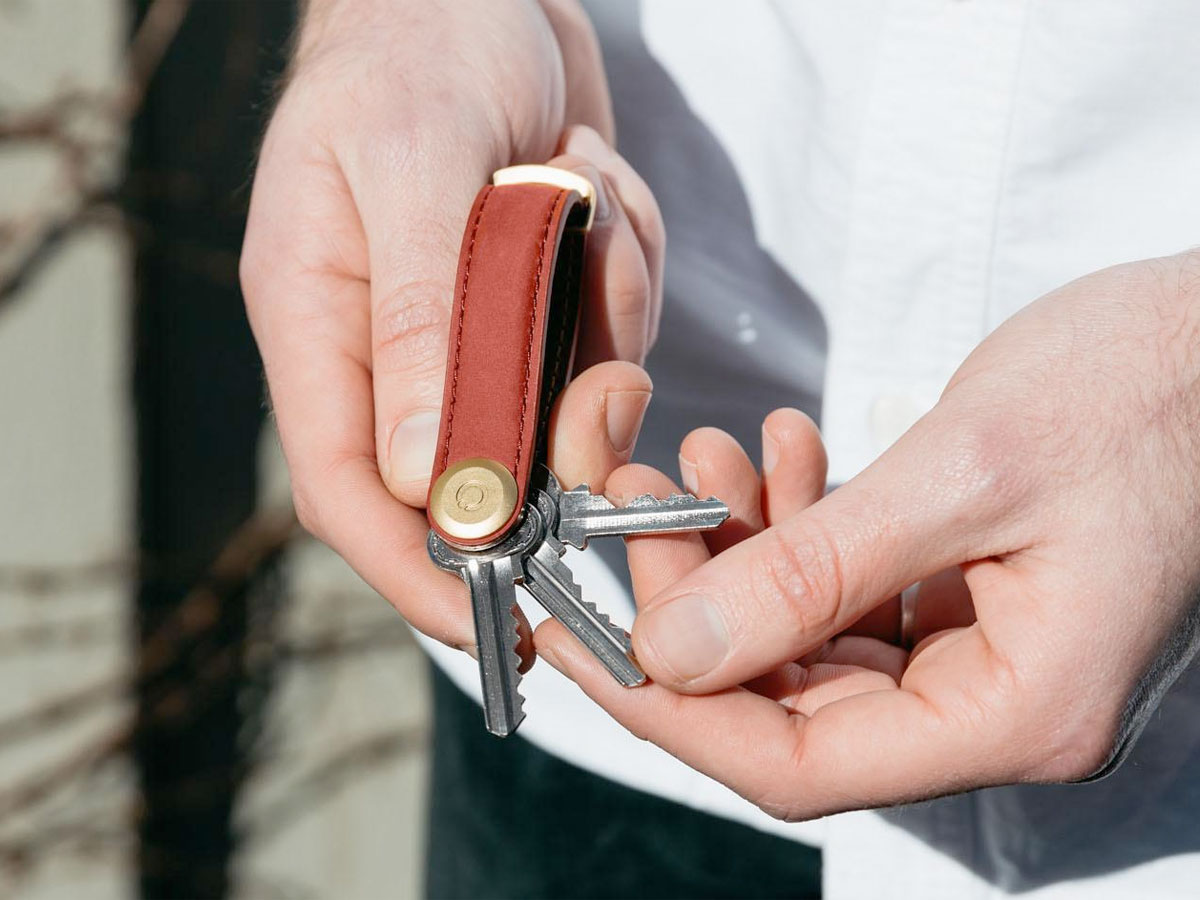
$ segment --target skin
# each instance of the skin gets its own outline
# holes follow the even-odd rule
[[[761,485],[742,449],[720,432],[693,433],[682,447],[683,473],[697,472],[699,492],[729,496],[738,508],[734,525],[717,538],[639,538],[628,543],[640,611],[633,632],[637,655],[655,684],[624,692],[552,622],[534,635],[539,651],[629,729],[724,783],[772,814],[789,820],[921,799],[988,785],[1084,779],[1116,760],[1198,647],[1200,572],[1200,252],[1117,266],[1085,277],[1034,302],[984,341],[957,372],[937,406],[864,473],[822,499],[817,488],[825,467],[813,432],[796,423],[780,434],[781,412],[767,419],[777,461]],[[876,615],[904,586],[928,578],[918,600],[918,643],[911,654],[895,645],[895,627]],[[614,472],[606,489],[613,499],[672,488],[665,476],[638,466]],[[711,621],[721,639],[697,637]]]
[[[465,588],[457,578],[434,568],[426,556],[425,504],[440,406],[459,242],[473,198],[495,169],[522,162],[549,162],[585,174],[597,188],[599,200],[588,252],[582,333],[576,367],[586,370],[562,396],[551,433],[550,463],[565,481],[599,483],[629,458],[652,385],[638,365],[655,337],[660,303],[663,230],[657,205],[643,182],[612,148],[612,115],[598,50],[588,21],[573,1],[457,0],[442,3],[387,0],[311,0],[305,11],[290,75],[264,140],[253,193],[240,270],[248,314],[263,359],[298,516],[308,530],[334,548],[416,628],[446,643],[474,653],[474,632]],[[527,623],[520,617],[524,664],[534,661]]]
[[[1200,554],[1195,526],[1200,507],[1200,260],[1188,253],[1096,272],[1037,301],[985,340],[959,371],[935,408],[862,475],[823,498],[824,456],[815,426],[790,409],[767,416],[762,474],[727,434],[703,429],[683,442],[680,471],[688,488],[728,498],[735,516],[718,534],[631,539],[629,553],[639,609],[634,645],[654,684],[624,691],[554,622],[539,627],[537,649],[623,724],[784,819],[908,801],[991,784],[1082,779],[1116,759],[1195,650]],[[604,484],[612,500],[674,489],[666,475],[626,464],[652,387],[638,365],[655,337],[661,293],[662,223],[648,188],[615,152],[610,106],[594,37],[579,7],[569,0],[311,0],[298,39],[294,67],[263,145],[241,267],[249,317],[262,353],[300,521],[339,552],[419,630],[471,652],[473,633],[465,588],[427,562],[424,513],[460,235],[474,194],[497,167],[548,160],[592,178],[603,198],[590,246],[579,376],[553,412],[550,462],[564,482]],[[897,646],[897,592],[920,579],[916,646],[911,653]],[[522,656],[532,663],[532,642],[522,619]]]

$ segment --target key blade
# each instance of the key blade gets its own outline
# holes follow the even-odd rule
[[[491,561],[469,559],[461,571],[469,589],[473,608],[486,727],[489,732],[501,737],[511,735],[524,719],[523,698],[519,691],[521,676],[518,670],[520,658],[515,649],[519,639],[513,608],[516,604],[515,580],[517,575],[512,557],[504,557]]]
[[[637,497],[623,507],[615,507],[602,495],[592,494],[585,485],[560,493],[558,508],[559,516],[556,532],[559,541],[583,550],[591,537],[667,533],[710,530],[719,527],[729,516],[728,507],[715,497],[700,499],[689,494],[675,494],[661,500],[648,494]]]
[[[632,647],[629,634],[615,624],[592,603],[583,599],[581,587],[574,581],[573,575],[561,558],[563,546],[548,536],[531,556],[523,560],[524,586],[552,616],[562,624],[601,661],[617,681],[629,688],[642,684],[646,677],[632,657]]]

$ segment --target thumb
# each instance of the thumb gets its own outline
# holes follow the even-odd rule
[[[462,235],[475,193],[490,177],[491,171],[464,170],[439,183],[439,191],[432,197],[418,184],[384,211],[373,201],[380,239],[377,243],[368,223],[367,231],[371,245],[373,373],[380,472],[392,493],[407,504],[420,508],[425,502],[439,428],[454,285]],[[611,353],[640,360],[645,351],[648,279],[640,248],[599,170],[580,157],[559,156],[550,164],[575,171],[591,181],[597,192],[597,220],[589,240],[589,270],[616,270],[621,277],[610,277],[600,293],[632,299],[637,322],[635,344],[624,353]]]
[[[1009,460],[993,442],[995,429],[971,424],[969,420],[939,405],[864,472],[811,507],[715,557],[668,590],[651,599],[634,623],[633,642],[639,661],[656,682],[687,693],[707,693],[737,685],[803,656],[909,585],[955,564],[1014,551],[1016,513],[1030,492],[1016,460]]]
[[[499,153],[488,152],[481,137],[475,151],[458,155],[449,166],[442,162],[445,153],[415,153],[352,159],[344,170],[360,216],[369,256],[371,358],[370,375],[373,384],[376,456],[381,477],[393,495],[411,507],[424,507],[440,420],[450,324],[461,240],[476,193],[502,163]]]

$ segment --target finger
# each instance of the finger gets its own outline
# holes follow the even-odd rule
[[[656,340],[662,301],[663,267],[666,236],[661,212],[650,188],[627,161],[595,131],[583,125],[567,129],[563,145],[566,152],[577,154],[587,159],[600,170],[615,193],[620,206],[627,216],[643,252],[650,284],[647,343],[651,347]]]
[[[822,706],[858,693],[897,688],[908,662],[908,654],[900,648],[882,641],[863,637],[843,636],[829,641],[797,662],[790,663],[746,683],[746,688],[781,703],[798,712],[811,715]]]
[[[299,147],[310,148],[308,141],[276,140],[269,132],[253,194],[241,271],[249,318],[265,364],[277,426],[291,476],[296,511],[304,527],[333,548],[417,629],[450,645],[469,650],[474,644],[474,631],[465,584],[430,564],[424,545],[428,528],[423,515],[399,502],[384,487],[375,462],[372,403],[369,285],[356,268],[356,230],[362,232],[349,193],[328,159],[295,158]],[[528,623],[521,618],[523,658],[531,661]]]
[[[765,418],[762,427],[762,492],[761,507],[765,524],[770,525],[778,523],[797,514],[821,499],[824,493],[828,467],[826,454],[819,430],[810,418],[796,409],[782,408],[774,411]]]
[[[790,820],[805,819],[834,812],[906,802],[1016,778],[1040,752],[1016,724],[1016,698],[996,686],[1005,682],[992,671],[982,634],[976,627],[949,650],[943,661],[954,675],[943,692],[932,694],[892,688],[862,692],[819,705],[811,716],[795,713],[767,698],[737,687],[705,695],[683,695],[653,683],[631,690],[620,687],[584,649],[573,645],[558,623],[546,623],[534,633],[539,652],[625,727],[723,783],[773,815]],[[833,672],[824,679],[828,688],[850,676]]]
[[[576,368],[581,371],[599,362],[616,359],[642,364],[647,350],[647,323],[651,302],[651,285],[645,257],[621,202],[597,167],[581,156],[566,153],[551,160],[550,164],[576,172],[592,183],[596,191],[596,213],[586,244]]]
[[[921,581],[916,600],[916,616],[911,640],[918,645],[928,636],[948,629],[968,626],[976,620],[972,598],[961,569],[956,565]],[[901,605],[899,597],[892,597],[868,612],[844,630],[847,634],[871,637],[895,644],[901,643]]]
[[[583,372],[567,385],[552,411],[549,424],[548,463],[563,487],[568,489],[583,484],[602,487],[612,472],[630,460],[647,406],[651,398],[652,384],[645,371],[632,363],[614,361],[598,365]]]
[[[997,453],[986,430],[971,427],[953,408],[939,406],[866,471],[804,511],[728,550],[668,590],[670,595],[655,599],[634,624],[633,641],[640,661],[655,681],[689,692],[708,692],[743,682],[811,650],[908,585],[965,560],[1005,554],[1021,548],[1015,511],[1027,503],[1029,493],[1023,470]]]
[[[861,617],[850,624],[842,632],[849,635],[869,637],[899,645],[902,639],[900,618],[901,614],[900,596],[893,596],[873,608],[866,611]]]
[[[647,535],[626,538],[626,549],[635,601],[640,605],[663,589],[692,571],[711,557],[705,543],[697,532],[667,535]],[[678,492],[677,486],[667,477],[651,467],[642,465],[629,465],[615,471],[609,478],[605,486],[605,493],[609,500],[620,507],[636,497],[647,494],[662,498]]]
[[[710,550],[714,555],[762,530],[763,520],[760,505],[761,485],[756,468],[738,442],[729,434],[716,428],[707,427],[694,430],[682,442],[679,455],[679,464],[684,488],[695,496],[703,498],[715,496],[723,500],[730,510],[730,516],[720,528],[702,534]]]
[[[919,587],[916,602],[913,641],[918,645],[928,636],[947,629],[965,627],[975,623],[976,617],[972,598],[962,570],[958,567],[950,567],[922,581]]]
[[[812,666],[822,664],[846,665],[875,670],[886,675],[898,685],[908,664],[908,653],[903,649],[885,641],[862,636],[842,635],[831,640],[798,661],[802,666]]]
[[[373,381],[374,437],[381,475],[394,496],[412,507],[424,508],[440,419],[445,366],[460,245],[475,195],[505,161],[490,141],[472,141],[448,164],[440,155],[447,140],[463,143],[458,137],[418,133],[398,115],[397,121],[373,123],[369,144],[342,150],[339,160],[362,223],[369,260],[371,335],[370,369]]]
[[[567,123],[587,123],[611,139],[615,131],[611,101],[603,73],[604,69],[599,43],[588,15],[579,4],[570,0],[541,0],[541,4],[557,40],[561,53],[567,83],[565,119]]]
[[[884,672],[855,665],[831,663],[819,663],[808,666],[792,663],[746,684],[747,689],[768,698],[797,713],[812,717],[821,707],[861,694],[887,690],[898,690],[897,682]]]

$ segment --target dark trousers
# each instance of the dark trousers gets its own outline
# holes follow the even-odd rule
[[[485,732],[479,707],[434,668],[435,723],[426,883],[426,895],[437,900],[456,898],[702,898],[815,898],[820,896],[820,851],[723,820],[600,778],[544,752],[518,736],[500,740]]]

